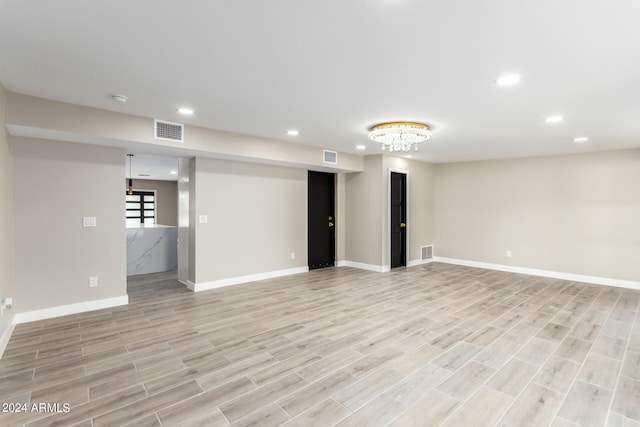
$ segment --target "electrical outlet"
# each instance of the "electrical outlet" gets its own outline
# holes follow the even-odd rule
[[[83,227],[96,227],[97,224],[96,217],[83,217]]]
[[[512,258],[513,254],[512,256],[512,252],[511,250],[507,250],[506,252],[506,256],[509,258]]]
[[[295,252],[291,252],[290,256],[291,260],[294,260],[296,256]]]
[[[98,285],[98,277],[96,276],[90,276],[89,279],[89,287],[97,287]]]

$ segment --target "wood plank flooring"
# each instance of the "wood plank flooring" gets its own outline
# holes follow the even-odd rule
[[[130,305],[17,326],[0,364],[0,402],[5,410],[25,405],[27,412],[0,413],[1,426],[334,426],[608,426],[640,426],[640,291],[434,263],[381,274],[346,268],[335,268],[193,294],[177,282],[174,273],[139,276],[129,279]],[[59,404],[61,408],[36,406],[37,411],[31,411],[33,404]]]

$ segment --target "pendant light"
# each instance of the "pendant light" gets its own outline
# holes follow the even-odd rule
[[[133,194],[133,190],[132,171],[132,166],[131,166],[133,154],[127,154],[127,155],[129,158],[129,169],[130,169],[129,173],[128,186],[128,194],[131,195]]]

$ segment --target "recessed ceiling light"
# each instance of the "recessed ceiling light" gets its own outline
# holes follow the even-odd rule
[[[574,142],[579,143],[583,143],[589,141],[589,138],[587,137],[576,137],[575,139],[574,137]]]
[[[499,78],[495,81],[497,85],[502,86],[509,86],[514,85],[520,82],[522,76],[518,74],[508,74],[510,75],[505,75]]]
[[[178,112],[181,114],[188,115],[192,115],[194,114],[194,110],[189,108],[183,107],[182,107],[178,109]]]
[[[172,170],[172,171],[169,172],[173,175],[177,175],[177,171]]]
[[[545,119],[545,122],[548,123],[555,123],[562,122],[564,119],[564,117],[559,115],[555,116],[550,116]]]
[[[358,145],[357,144],[356,149],[361,150],[365,150],[366,148],[366,146],[364,145]]]
[[[299,133],[299,131],[295,130],[288,130],[287,133],[288,135],[293,136],[297,136]]]
[[[111,96],[114,101],[122,103],[126,103],[128,99],[128,97],[124,95],[118,94],[116,94],[111,95]]]

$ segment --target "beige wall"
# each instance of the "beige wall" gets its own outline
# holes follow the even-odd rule
[[[133,188],[136,190],[152,190],[156,191],[156,223],[162,225],[177,226],[178,198],[177,181],[151,180],[133,179]],[[128,186],[128,181],[126,178],[125,181]]]
[[[196,233],[197,229],[196,224],[197,224],[196,215],[196,199],[197,195],[196,188],[196,158],[191,158],[189,161],[188,174],[189,178],[188,180],[189,202],[188,200],[189,208],[189,238],[188,281],[196,284]]]
[[[122,178],[125,167],[125,150],[90,145],[18,138],[12,137],[15,240],[15,281],[16,285],[15,306],[17,313],[126,295],[125,222]],[[82,225],[82,216],[96,216],[98,227],[85,229]],[[89,276],[99,276],[99,286],[94,288],[88,286]]]
[[[345,183],[346,213],[345,248],[346,260],[350,261],[378,266],[382,265],[382,211],[385,203],[383,199],[384,187],[384,178],[382,172],[382,155],[366,156],[364,162],[364,171],[359,173],[346,174]]]
[[[336,241],[336,261],[344,261],[346,256],[345,251],[346,227],[346,190],[345,186],[346,176],[345,174],[336,174],[335,213]]]
[[[0,82],[0,300],[5,297],[14,297],[15,292],[14,287],[13,256],[13,227],[12,204],[11,177],[11,160],[9,142],[9,137],[4,127],[6,91]],[[12,321],[15,310],[11,309],[4,312],[0,317],[0,339],[8,329]]]
[[[420,247],[434,242],[434,223],[433,212],[434,190],[434,165],[395,156],[373,155],[365,157],[365,172],[346,174],[346,260],[377,266],[389,266],[389,174],[390,170],[408,173],[408,251],[407,262],[420,260]]]
[[[626,280],[640,281],[640,238],[640,149],[609,152],[524,159],[489,161],[436,165],[435,203],[436,251],[437,256]],[[513,252],[513,258],[506,257],[507,249]]]
[[[208,215],[208,223],[202,224],[196,221],[195,230],[195,273],[196,284],[229,278],[307,266],[307,170],[199,158],[195,158],[195,221],[202,215]],[[291,261],[290,252],[296,252],[296,259]]]
[[[6,123],[23,136],[37,136],[48,135],[48,138],[105,145],[127,146],[130,152],[137,150],[142,152],[151,150],[168,155],[212,157],[264,163],[268,162],[284,165],[306,168],[322,168],[328,171],[362,171],[362,156],[341,152],[338,156],[338,164],[334,166],[325,164],[323,160],[323,149],[318,147],[186,125],[184,131],[184,143],[155,140],[153,132],[153,118],[136,116],[33,97],[8,91]],[[171,121],[180,121],[179,116],[158,118]]]
[[[390,233],[389,224],[390,220],[389,215],[390,210],[389,201],[389,174],[390,170],[407,172],[407,183],[408,187],[407,194],[408,205],[407,216],[407,242],[408,248],[407,263],[421,260],[420,247],[433,244],[434,240],[434,193],[435,167],[431,164],[403,158],[390,156],[383,156],[383,173],[385,177],[384,196],[385,205],[382,222],[387,226],[383,228],[382,240],[383,250],[383,265],[390,265],[389,256],[390,248],[389,237]]]

